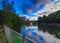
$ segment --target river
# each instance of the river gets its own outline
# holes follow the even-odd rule
[[[38,41],[39,40],[43,42],[52,43],[60,43],[60,36],[59,36],[58,35],[57,37],[55,33],[59,33],[59,35],[60,35],[60,29],[60,28],[52,27],[50,27],[46,26],[48,27],[44,26],[46,27],[42,26],[23,26],[21,32],[19,33],[28,37],[33,40]]]

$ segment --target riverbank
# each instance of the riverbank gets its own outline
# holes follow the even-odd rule
[[[41,24],[37,24],[40,25],[49,26],[60,27],[60,24],[58,23],[39,23]]]

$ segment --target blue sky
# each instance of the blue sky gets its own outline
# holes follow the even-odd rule
[[[14,7],[15,7],[16,11],[18,14],[25,15],[25,14],[28,15],[28,14],[31,14],[37,12],[38,10],[42,10],[47,2],[47,4],[50,3],[50,1],[52,2],[54,2],[55,0],[50,0],[48,1],[48,0],[44,1],[44,0],[14,0],[15,4]],[[29,10],[32,10],[32,12],[31,13],[28,13]],[[59,1],[56,2],[54,3],[58,3]],[[38,5],[38,6],[37,5]],[[36,8],[37,7],[37,8]]]
[[[37,12],[35,11],[41,10],[44,6],[46,4],[43,3],[38,6],[40,7],[36,8],[37,4],[39,4],[38,2],[41,0],[14,0],[15,4],[14,6],[16,10],[16,14],[17,13],[23,16],[24,15],[33,16],[33,13]],[[30,10],[32,10],[32,12],[30,13],[27,12]],[[11,1],[12,0],[10,0],[10,1]]]
[[[60,3],[60,0],[13,0],[15,4],[14,6],[17,14],[19,14],[19,16],[34,17],[36,18],[41,15],[37,15],[39,14],[43,15],[44,13],[45,12],[48,14],[48,12],[52,12],[53,11],[48,10],[52,7],[54,10],[53,5],[54,7],[57,6],[57,3]],[[49,5],[48,8],[45,6]],[[11,0],[8,1],[10,2]],[[46,10],[47,10],[49,11],[45,11]],[[1,0],[0,1],[1,3]],[[51,8],[51,10],[52,10],[52,9]]]

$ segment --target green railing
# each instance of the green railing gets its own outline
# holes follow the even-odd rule
[[[5,34],[7,39],[8,39],[10,43],[38,43],[22,35],[15,31],[11,29],[5,25],[4,26]]]

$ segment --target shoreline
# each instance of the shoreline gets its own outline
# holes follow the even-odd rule
[[[49,26],[60,27],[60,24],[58,23],[47,23],[49,24],[45,23],[41,23],[37,25]]]

